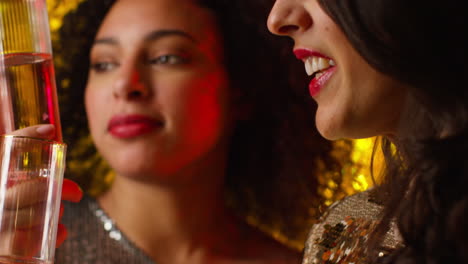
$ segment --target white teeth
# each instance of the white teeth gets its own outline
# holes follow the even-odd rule
[[[312,60],[312,70],[314,73],[318,71],[319,69],[318,63],[318,59],[317,57],[313,57]]]
[[[328,68],[331,66],[335,66],[335,62],[334,61],[319,57],[312,56],[307,58],[306,58],[304,62],[306,72],[308,76],[310,76],[318,72]],[[318,73],[317,76],[319,76]]]
[[[324,69],[329,67],[331,65],[329,65],[328,61],[323,58],[319,58],[318,60],[318,64],[321,69]]]
[[[305,60],[305,69],[308,76],[311,76],[314,72],[312,68],[312,58],[310,57]]]

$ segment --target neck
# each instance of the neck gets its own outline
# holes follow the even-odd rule
[[[212,251],[214,247],[218,247],[238,234],[236,230],[238,224],[235,219],[228,211],[225,205],[223,180],[225,169],[224,163],[220,162],[215,169],[211,166],[197,168],[172,176],[178,179],[184,179],[184,183],[175,184],[143,181],[128,177],[116,176],[115,181],[109,191],[98,198],[99,203],[125,234],[131,240],[151,257],[159,263],[172,263],[183,262],[206,251]]]

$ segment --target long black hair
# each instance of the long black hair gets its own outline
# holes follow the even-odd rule
[[[243,102],[250,106],[250,118],[237,123],[231,140],[226,183],[228,191],[227,199],[230,204],[243,214],[277,232],[302,245],[309,226],[317,217],[324,198],[318,194],[318,176],[327,176],[340,187],[342,163],[349,162],[349,144],[339,150],[320,136],[315,128],[314,116],[315,104],[307,99],[302,64],[290,57],[291,43],[276,38],[268,32],[265,24],[271,0],[199,0],[200,5],[211,9],[217,18],[224,45],[226,67],[232,87],[241,90]],[[82,184],[86,189],[109,185],[101,182],[108,180],[105,176],[109,170],[95,150],[89,137],[83,102],[83,97],[89,64],[88,54],[97,30],[114,1],[110,0],[89,0],[83,2],[65,17],[55,47],[58,85],[62,93],[61,113],[64,130],[64,139],[69,145],[69,176]],[[336,159],[332,152],[341,152],[341,160]],[[344,193],[337,189],[334,195],[338,197]]]
[[[381,194],[386,202],[381,225],[375,232],[373,242],[387,230],[389,222],[394,218],[406,245],[385,260],[390,263],[468,263],[468,159],[465,155],[468,151],[468,16],[468,2],[459,0],[436,1],[432,0],[380,0],[319,0],[322,7],[338,25],[361,56],[377,70],[409,85],[409,97],[401,119],[398,135],[394,139],[382,138],[382,145],[386,160],[385,179]]]

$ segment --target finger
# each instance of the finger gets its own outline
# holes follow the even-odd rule
[[[64,179],[63,181],[62,190],[62,200],[65,200],[73,202],[78,202],[82,199],[83,193],[83,192],[79,186],[79,185],[72,181],[68,179]]]
[[[41,125],[37,125],[28,127],[14,131],[10,133],[12,135],[23,136],[41,138],[49,139],[53,139],[55,136],[55,129],[54,125],[48,124],[45,124]]]
[[[58,248],[65,240],[67,235],[67,231],[64,225],[63,224],[59,224],[58,227],[57,232],[56,247]]]

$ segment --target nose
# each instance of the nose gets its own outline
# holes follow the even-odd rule
[[[296,33],[305,31],[312,26],[313,22],[312,18],[302,4],[300,0],[276,0],[275,4],[270,12],[267,23],[269,29],[272,33],[277,35],[293,37]]]
[[[141,99],[145,98],[149,96],[151,92],[151,90],[142,77],[141,71],[136,67],[131,68],[133,69],[128,69],[123,71],[119,76],[119,78],[115,81],[114,86],[113,92],[114,96],[118,98],[131,99]]]

